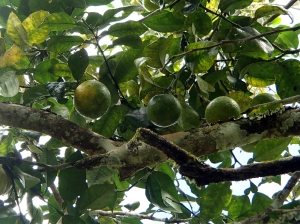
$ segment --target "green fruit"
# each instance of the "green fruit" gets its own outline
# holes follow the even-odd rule
[[[263,93],[256,96],[252,99],[252,102],[251,106],[254,106],[260,104],[272,102],[276,100],[278,100],[275,96],[269,93]],[[277,104],[270,105],[264,106],[262,106],[258,108],[251,111],[250,115],[253,114],[260,114],[268,112],[269,110],[272,111],[273,111],[279,108],[282,105],[279,103]]]
[[[212,100],[207,106],[205,110],[205,118],[208,123],[216,123],[220,121],[224,122],[229,120],[233,118],[239,118],[241,113],[240,108],[236,101],[229,97],[225,96],[221,96]]]
[[[103,115],[109,108],[111,104],[111,98],[110,93],[106,86],[100,82],[93,80],[89,80],[80,84],[76,89],[74,95],[74,105],[76,109],[81,115],[94,119],[99,117]]]
[[[11,179],[9,175],[3,167],[3,165],[1,165],[0,168],[0,195],[2,195],[6,193],[11,189],[12,185]]]
[[[173,95],[167,94],[160,94],[152,97],[148,103],[147,108],[147,115],[150,121],[157,126],[162,127],[167,127],[176,123],[178,120],[181,114],[182,108],[180,103]]]

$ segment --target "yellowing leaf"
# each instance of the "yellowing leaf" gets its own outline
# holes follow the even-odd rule
[[[22,24],[26,31],[27,32],[28,42],[31,45],[35,44],[39,44],[45,41],[47,36],[48,35],[50,31],[46,29],[40,28],[37,27],[40,26],[44,20],[49,14],[50,13],[42,10],[33,13],[22,22]]]
[[[7,66],[12,66],[16,68],[20,68],[24,66],[18,66],[18,62],[21,62],[22,60],[26,61],[25,60],[29,61],[28,60],[23,51],[19,46],[15,45],[13,45],[8,51],[7,50],[1,58],[0,56],[0,68],[9,67]]]
[[[15,13],[11,12],[8,18],[7,25],[7,33],[10,37],[17,45],[21,46],[26,44],[27,42],[27,35],[26,31],[23,26],[21,22]]]

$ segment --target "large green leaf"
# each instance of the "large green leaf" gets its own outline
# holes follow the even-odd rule
[[[17,45],[21,46],[27,43],[28,42],[27,38],[27,34],[20,20],[16,14],[12,12],[11,12],[8,19],[7,24],[6,32],[10,37]]]
[[[300,94],[300,78],[299,80],[300,74],[300,63],[298,60],[294,59],[289,59],[279,63],[279,65],[283,68],[283,72],[280,71],[282,70],[276,71],[274,71],[276,79],[276,86],[277,92],[281,99],[293,96],[298,95]]]
[[[253,0],[221,0],[219,4],[219,9],[220,7],[221,11],[226,12],[233,11],[237,9],[241,9],[246,7],[250,5],[251,4]]]
[[[29,104],[40,99],[40,98],[44,96],[49,95],[49,93],[47,89],[46,88],[45,84],[41,84],[43,85],[39,85],[29,88],[31,89],[26,90],[23,96],[24,104],[25,105]]]
[[[248,196],[247,195],[235,196],[233,194],[229,207],[228,212],[228,216],[232,219],[237,221],[250,216],[251,204]]]
[[[16,95],[18,93],[19,89],[19,83],[18,78],[14,71],[9,71],[1,73],[0,74],[0,95],[4,96],[5,97],[12,97]]]
[[[254,194],[252,201],[252,211],[259,213],[263,211],[267,208],[269,207],[272,202],[272,199],[271,199],[266,195],[262,193],[258,192]]]
[[[111,179],[114,175],[115,171],[111,169],[106,166],[100,166],[102,167],[98,167],[91,169],[93,170],[87,170],[87,178],[88,186],[99,184],[104,184],[107,180]]]
[[[247,41],[246,42],[242,44],[243,45],[237,49],[239,53],[250,57],[266,59],[270,59],[271,56],[274,50],[274,49],[271,43],[264,37],[260,37],[253,40]],[[256,29],[249,26],[245,26],[247,27],[237,28],[233,28],[232,31],[231,35],[233,35],[235,39],[239,39],[250,38],[254,36],[256,36],[260,34]]]
[[[208,220],[212,219],[213,218],[217,218],[221,213],[224,208],[225,207],[230,203],[232,195],[232,192],[230,188],[231,184],[231,182],[227,182],[223,183],[219,183],[215,184],[215,183],[211,184],[204,190],[201,198],[199,198],[200,211],[200,215],[203,219]]]
[[[82,170],[78,169],[71,167],[73,168],[68,168],[60,171],[58,176],[59,178],[59,185],[58,187],[60,194],[65,201],[71,201],[77,197],[82,194],[82,193],[86,188],[86,170],[82,169]],[[83,158],[80,151],[76,151],[78,152],[73,153],[67,160],[66,162],[73,162]]]
[[[118,61],[114,72],[114,76],[118,83],[125,82],[132,79],[138,75],[138,71],[134,63],[134,60],[137,58],[141,57],[143,51],[143,47],[142,47],[138,49],[130,49],[125,52],[121,55],[120,56]]]
[[[68,51],[73,47],[78,46],[84,42],[84,41],[81,37],[77,36],[52,36],[47,42],[48,50],[51,51],[58,53],[63,53]]]
[[[62,224],[68,224],[72,223],[81,224],[85,224],[85,222],[81,219],[79,218],[81,217],[70,215],[64,215],[62,218]]]
[[[212,29],[212,23],[211,19],[206,13],[198,11],[197,11],[193,13],[188,15],[188,16],[185,20],[185,26],[193,26],[197,35],[202,36],[207,35]]]
[[[27,33],[28,43],[31,45],[35,44],[39,44],[45,41],[50,31],[51,30],[39,28],[38,27],[44,20],[48,15],[49,17],[49,12],[41,10],[33,13],[22,22],[22,24]]]
[[[173,15],[172,12],[171,12],[164,10],[154,15],[150,17],[149,17],[142,21],[146,26],[156,31],[161,32],[171,32],[178,31],[184,29],[184,17],[178,18]]]
[[[259,142],[255,145],[253,157],[254,160],[258,162],[264,161],[268,161],[277,159],[281,154],[283,151],[287,149],[287,147],[291,141],[292,139],[292,137],[288,137],[290,138],[283,138],[268,140],[270,139],[263,140]]]
[[[148,65],[154,68],[160,68],[164,65],[166,60],[166,56],[169,50],[172,45],[173,37],[171,34],[168,38],[163,38],[165,37],[160,38],[152,43],[145,47],[143,54],[143,56],[148,58],[147,62],[146,60],[147,65]]]
[[[186,61],[191,70],[195,73],[206,72],[214,63],[218,53],[218,48],[216,47],[208,48],[215,43],[214,42],[208,41],[199,41],[201,42],[192,43],[185,48],[185,52],[186,51],[196,50],[186,55]],[[200,49],[203,48],[207,48],[209,49],[201,50],[197,50],[195,49]]]
[[[43,149],[43,151],[41,155],[40,154],[40,158],[39,162],[46,164],[53,165],[57,165],[57,162],[55,152],[54,150],[50,150],[46,148],[47,149]],[[51,172],[46,172],[46,182],[47,186],[50,186],[54,181],[56,179],[57,171],[49,171]]]
[[[82,78],[86,69],[89,64],[89,60],[88,53],[85,49],[80,49],[80,50],[76,52],[72,55],[70,56],[68,61],[68,65],[72,72],[72,77],[73,75],[74,79],[79,80]]]
[[[142,7],[140,6],[126,6],[124,7],[120,7],[106,10],[103,15],[103,21],[101,25],[103,27],[107,26],[109,23],[119,21],[124,19],[129,16],[132,12],[140,10],[142,10]]]
[[[77,205],[79,209],[83,212],[87,209],[95,210],[100,209],[102,209],[108,206],[113,202],[115,197],[117,193],[113,184],[105,184],[93,185],[84,191],[78,200]]]
[[[247,66],[241,70],[240,74],[240,78],[245,78],[247,82],[251,85],[255,87],[265,87],[274,84],[276,80],[276,76],[285,74],[285,70],[276,62],[256,62],[258,63],[253,63]]]
[[[117,128],[124,118],[125,114],[127,113],[128,109],[126,106],[122,105],[116,105],[112,107],[98,120],[97,120],[93,126],[93,131],[98,133],[106,137],[112,137],[115,132]]]
[[[149,201],[163,209],[172,211],[181,212],[181,209],[178,203],[178,195],[173,181],[170,177],[170,176],[160,171],[155,171],[147,178],[146,187],[146,196]]]
[[[64,13],[54,13],[52,14],[51,14],[44,19],[43,22],[38,28],[47,30],[52,31],[62,31],[64,30],[73,28],[75,26],[76,22],[73,18],[68,15]]]
[[[289,10],[284,8],[284,7],[277,5],[263,5],[262,7],[258,8],[255,12],[255,19],[261,18],[262,17],[266,17],[272,15],[289,15],[293,23],[293,16],[289,11]]]
[[[39,64],[38,65],[35,70],[34,73],[34,77],[38,83],[44,84],[48,82],[53,82],[57,80],[57,77],[53,75],[50,71],[50,70],[54,65],[58,63],[58,60],[54,59],[49,59],[45,60]]]
[[[135,21],[125,21],[127,22],[112,24],[114,25],[110,26],[108,30],[105,34],[111,35],[117,37],[121,37],[129,35],[140,35],[146,32],[147,30],[147,29],[142,23]],[[103,36],[103,33],[102,34]]]
[[[123,36],[117,39],[113,40],[113,46],[119,45],[123,45],[128,46],[134,48],[140,48],[142,46],[142,42],[141,38],[137,35],[133,35],[135,34],[131,35]]]

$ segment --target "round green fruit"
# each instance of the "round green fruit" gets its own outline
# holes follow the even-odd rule
[[[254,106],[260,104],[272,102],[278,100],[273,94],[267,93],[263,93],[256,96],[252,99],[252,103],[251,106]],[[275,103],[277,104],[262,106],[260,107],[251,111],[251,114],[260,114],[268,112],[269,110],[272,111],[273,111],[279,108],[282,105],[279,103]]]
[[[240,108],[236,101],[229,97],[225,96],[221,96],[212,100],[207,106],[205,110],[205,118],[208,123],[216,123],[220,121],[224,122],[229,120],[233,118],[239,118],[241,113]]]
[[[2,195],[6,193],[11,189],[12,185],[11,179],[8,173],[7,172],[3,167],[3,165],[1,165],[0,168],[0,195]]]
[[[167,94],[160,94],[152,97],[149,101],[147,107],[147,115],[150,121],[157,126],[162,127],[167,127],[176,123],[179,119],[181,114],[182,108],[180,103],[177,98],[176,99],[173,95]]]
[[[100,117],[110,108],[111,102],[111,96],[109,91],[105,85],[98,81],[93,80],[89,80],[80,84],[76,89],[74,95],[74,105],[76,109],[81,115],[94,119]]]

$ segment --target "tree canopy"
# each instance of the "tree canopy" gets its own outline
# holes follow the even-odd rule
[[[289,9],[298,2],[292,0],[284,6],[275,5],[272,0],[139,0],[115,2],[111,0],[2,0],[0,4],[0,121],[2,127],[0,131],[0,193],[4,194],[0,206],[0,223],[87,223],[141,223],[145,219],[170,223],[296,223],[299,218],[299,201],[300,155],[291,152],[289,146],[299,144],[300,126],[300,111],[296,104],[300,99],[299,25],[293,23],[293,16]],[[216,117],[217,122],[209,123],[205,120],[205,109],[216,97],[229,96],[239,108],[233,115],[223,106],[220,114],[227,114],[226,120]],[[141,187],[149,203],[148,209],[142,212],[135,212],[141,203],[138,197],[134,203],[124,205],[125,193]],[[91,86],[76,102],[84,102],[83,106],[74,108],[77,86],[89,80],[95,80],[102,83],[100,94],[95,96]],[[271,198],[259,190],[266,183],[281,184],[282,173],[290,175],[289,181]],[[241,196],[232,190],[232,181],[247,181],[249,185]],[[242,165],[233,151],[236,147],[249,154],[249,160]],[[105,101],[107,109],[101,108],[101,116],[81,111],[95,108]],[[252,100],[256,96],[267,92],[272,95],[266,101]],[[291,25],[282,24],[282,16],[291,19]],[[250,180],[261,176],[261,182],[257,185]],[[27,210],[20,210],[20,203],[26,201]],[[35,198],[39,198],[44,203],[35,203]],[[91,10],[91,6],[104,6],[97,8]],[[48,140],[42,140],[46,136],[50,136]],[[104,91],[106,99],[102,99]]]

